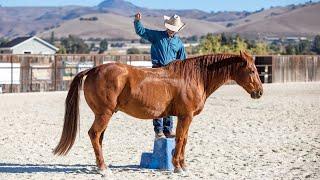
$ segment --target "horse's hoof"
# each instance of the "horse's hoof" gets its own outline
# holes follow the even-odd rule
[[[103,170],[99,169],[98,171],[98,175],[99,174],[103,177],[104,177],[111,174],[112,173],[110,169],[101,169]]]
[[[183,172],[182,168],[175,168],[174,171],[174,173],[183,173]]]
[[[188,172],[190,170],[186,167],[182,167],[182,169],[184,172]]]

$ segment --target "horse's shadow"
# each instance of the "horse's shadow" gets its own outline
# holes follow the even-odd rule
[[[73,173],[94,174],[98,174],[97,170],[95,165],[88,165],[78,164],[72,165],[52,164],[18,164],[4,163],[0,163],[0,173]],[[139,165],[130,165],[118,166],[110,165],[109,168],[112,169],[120,169],[120,171],[139,171],[140,168]]]

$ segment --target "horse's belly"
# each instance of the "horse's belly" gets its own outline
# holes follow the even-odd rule
[[[162,117],[162,115],[166,114],[167,105],[160,100],[156,99],[148,100],[137,98],[131,97],[129,100],[128,98],[125,104],[123,104],[119,105],[118,109],[123,112],[124,112],[134,117],[142,119],[151,119],[155,118]]]
[[[145,106],[140,104],[133,103],[129,103],[125,106],[119,107],[118,109],[123,112],[134,117],[142,119],[152,119],[160,117],[164,114],[165,110],[164,108],[150,108],[149,106]]]

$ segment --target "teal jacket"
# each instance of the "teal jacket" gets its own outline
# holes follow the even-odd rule
[[[134,23],[135,30],[138,35],[143,38],[147,40],[152,44],[151,47],[151,54],[152,64],[158,66],[164,66],[168,64],[174,60],[178,59],[182,60],[186,59],[186,52],[183,43],[179,37],[179,36],[175,35],[174,37],[170,38],[167,33],[166,31],[160,31],[152,30],[144,28],[141,22],[135,20]]]

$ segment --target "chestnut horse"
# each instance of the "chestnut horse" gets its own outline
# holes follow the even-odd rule
[[[59,143],[52,153],[59,155],[66,155],[73,145],[75,140],[79,123],[79,94],[82,84],[82,79],[86,76],[83,88],[86,101],[91,109],[95,113],[95,118],[92,126],[88,132],[95,153],[97,166],[102,171],[106,169],[102,151],[102,144],[103,136],[112,115],[119,110],[137,118],[144,119],[153,119],[168,116],[177,116],[178,120],[176,130],[176,146],[173,159],[173,164],[175,168],[174,172],[181,172],[186,169],[185,158],[185,146],[187,142],[188,130],[193,117],[197,115],[201,112],[208,97],[217,89],[229,80],[233,80],[242,87],[250,94],[252,98],[256,99],[262,96],[263,88],[255,65],[252,56],[246,52],[241,51],[239,55],[227,54],[205,55],[187,59],[183,61],[178,60],[171,63],[165,67],[153,69],[145,68],[139,68],[123,64],[113,63],[98,66],[78,73],[73,80],[65,102],[66,107],[65,111],[63,132]]]

